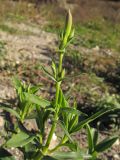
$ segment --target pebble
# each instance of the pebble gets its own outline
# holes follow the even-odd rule
[[[114,144],[114,146],[119,146],[120,144],[120,140],[118,138]]]
[[[113,156],[116,160],[120,160],[120,156],[117,154],[116,154]]]
[[[98,52],[100,50],[99,46],[97,46],[92,49],[92,50],[96,52]]]
[[[55,142],[57,139],[57,137],[55,133],[54,133],[52,138]]]

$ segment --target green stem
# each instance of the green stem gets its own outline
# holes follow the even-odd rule
[[[59,59],[59,66],[58,70],[59,74],[61,74],[62,68],[63,56],[65,54],[61,53]]]
[[[49,134],[47,140],[46,144],[43,150],[43,153],[44,155],[47,154],[48,149],[53,136],[54,131],[56,127],[56,122],[58,118],[56,113],[55,115],[55,121],[52,126]]]
[[[58,101],[60,88],[61,82],[57,82],[56,85],[56,94],[55,107],[57,108]]]
[[[59,94],[61,82],[56,82],[56,91],[55,102],[55,106],[56,112],[54,116],[54,123],[53,123],[49,134],[47,140],[46,144],[43,150],[43,154],[46,154],[48,151],[49,146],[51,141],[56,127],[56,123],[58,119],[58,114],[59,110],[58,105]],[[58,72],[58,76],[61,76],[58,78],[61,78],[62,67],[63,55],[64,54],[60,54],[59,61]]]

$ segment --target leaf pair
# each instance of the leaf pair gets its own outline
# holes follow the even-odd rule
[[[108,149],[115,143],[118,138],[118,136],[114,136],[109,138],[107,138],[102,141],[98,143],[98,131],[96,131],[96,130],[92,128],[87,124],[86,126],[87,130],[88,144],[88,153],[94,157],[92,158],[97,158],[98,154],[98,153],[103,152]]]
[[[52,73],[49,72],[51,71],[49,71],[44,67],[42,65],[42,68],[46,75],[55,82],[60,82],[64,79],[65,75],[65,70],[64,68],[60,74],[58,71],[58,69],[54,61],[52,61],[51,70],[52,68]]]

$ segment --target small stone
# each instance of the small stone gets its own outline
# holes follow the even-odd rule
[[[114,144],[114,146],[119,146],[120,144],[120,140],[118,138]]]
[[[117,154],[116,153],[113,157],[117,160],[119,160],[120,158],[120,156]]]
[[[57,137],[55,133],[54,132],[52,139],[56,141],[57,139]]]
[[[58,140],[56,134],[54,133],[50,144],[49,149],[53,149],[57,144],[58,146]]]
[[[16,64],[20,64],[20,61],[18,60],[16,60]]]
[[[93,51],[98,52],[100,50],[99,46],[97,46],[93,48]]]

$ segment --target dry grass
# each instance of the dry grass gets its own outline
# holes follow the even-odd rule
[[[4,3],[3,0],[0,0],[0,21],[12,20],[19,21],[26,21],[24,20],[29,19],[35,17],[37,14],[37,10],[35,9],[33,4],[31,3],[30,3],[23,1],[16,2],[9,0],[4,0]]]

